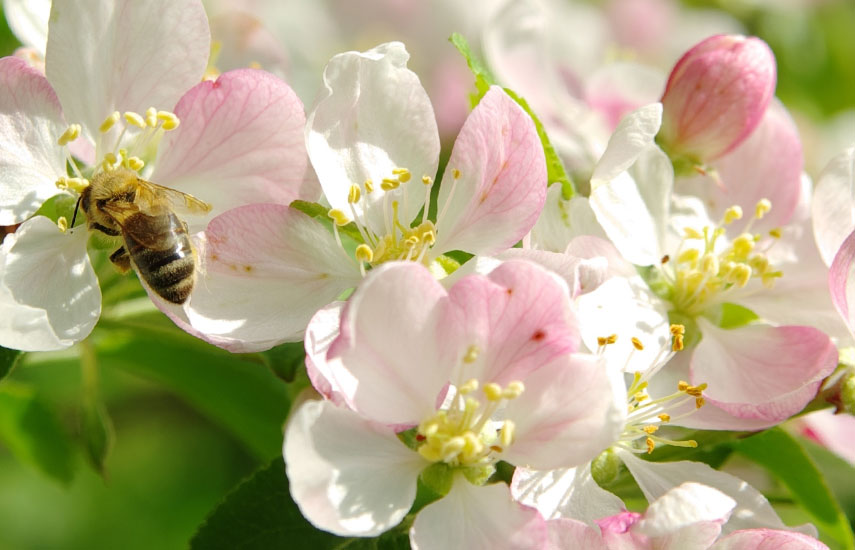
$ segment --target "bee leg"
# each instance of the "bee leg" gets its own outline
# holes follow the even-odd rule
[[[96,230],[109,236],[116,237],[120,235],[120,232],[114,229],[109,228],[103,225],[96,222],[92,222],[89,226],[91,230]]]
[[[131,267],[130,258],[124,246],[120,246],[109,258],[120,273],[126,273]]]

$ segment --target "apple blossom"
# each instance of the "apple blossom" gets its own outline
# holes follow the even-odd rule
[[[498,460],[541,468],[572,466],[589,460],[614,436],[622,412],[615,405],[610,375],[596,356],[576,354],[578,331],[566,287],[560,278],[529,262],[507,261],[485,276],[475,274],[462,278],[447,291],[421,264],[392,262],[371,271],[342,310],[339,325],[332,314],[319,314],[312,323],[332,323],[341,327],[317,362],[325,363],[317,374],[338,391],[340,406],[328,401],[308,401],[295,411],[286,428],[284,454],[292,495],[303,513],[314,525],[339,535],[376,536],[400,522],[413,504],[418,476],[428,476],[445,496],[420,510],[409,534],[414,548],[444,548],[467,540],[467,547],[541,548],[546,532],[543,520],[534,510],[515,503],[501,484],[485,484]]]
[[[225,74],[217,81],[198,84],[206,64],[210,41],[207,20],[200,1],[188,0],[145,3],[91,0],[70,5],[54,4],[46,55],[46,76],[14,57],[0,58],[0,140],[0,174],[5,182],[0,196],[0,225],[21,224],[15,234],[7,237],[0,252],[5,268],[0,279],[0,299],[9,315],[0,332],[0,345],[27,350],[61,349],[85,338],[98,320],[101,305],[100,290],[86,251],[87,229],[69,227],[76,195],[99,173],[119,169],[136,171],[142,177],[196,196],[212,205],[214,214],[250,202],[289,202],[295,198],[317,196],[305,177],[307,161],[301,137],[304,115],[298,99],[284,83],[261,71],[239,70]],[[59,193],[67,194],[66,211],[54,222],[42,216],[32,217],[43,202]],[[205,227],[205,218],[187,218],[191,232]]]
[[[392,260],[412,260],[429,265],[441,276],[451,261],[441,255],[456,249],[476,254],[492,254],[512,246],[530,230],[542,208],[546,191],[546,170],[544,154],[531,118],[498,86],[489,90],[467,119],[455,143],[435,205],[430,197],[439,154],[439,139],[430,102],[416,75],[405,67],[409,56],[401,43],[387,43],[363,53],[349,52],[333,57],[325,71],[325,91],[308,118],[306,134],[308,152],[329,206],[333,232],[320,221],[292,207],[259,205],[236,209],[213,220],[206,234],[205,254],[207,271],[200,287],[182,308],[171,308],[170,315],[184,329],[230,351],[255,351],[302,338],[310,318],[318,310],[358,284],[366,270]],[[436,205],[435,223],[428,215]]]
[[[662,100],[664,110],[659,141],[671,157],[687,157],[697,164],[702,164],[718,158],[734,148],[746,138],[759,123],[774,93],[776,78],[775,58],[771,50],[761,39],[736,35],[717,35],[704,40],[692,48],[677,62],[670,75]]]
[[[744,550],[788,548],[794,550],[827,550],[826,546],[811,536],[790,531],[762,528],[739,530],[721,537],[722,527],[734,513],[737,502],[715,488],[699,483],[687,482],[670,489],[652,502],[644,513],[624,512],[596,520],[599,531],[583,523],[567,519],[549,520],[550,550],[564,548],[587,548],[599,550],[737,550]]]

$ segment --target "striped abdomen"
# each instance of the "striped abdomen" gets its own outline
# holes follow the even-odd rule
[[[137,213],[129,217],[123,225],[123,234],[126,248],[140,277],[144,279],[150,288],[167,301],[177,304],[184,304],[193,288],[195,261],[190,239],[184,226],[174,213],[153,216]]]

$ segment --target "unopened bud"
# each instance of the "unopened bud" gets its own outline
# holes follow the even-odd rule
[[[737,35],[716,35],[701,42],[688,51],[676,64],[670,75],[663,98],[663,120],[658,140],[673,158],[691,158],[703,164],[724,155],[745,140],[759,123],[774,93],[776,81],[776,67],[774,55],[766,43],[757,38]]]

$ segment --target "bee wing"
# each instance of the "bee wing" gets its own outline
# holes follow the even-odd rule
[[[162,214],[150,214],[143,212],[133,203],[123,202],[119,203],[107,203],[100,208],[120,226],[122,234],[127,243],[135,241],[147,248],[156,249],[162,249],[167,241],[171,243],[170,239],[164,239],[163,235],[172,230],[172,223],[180,223],[175,216],[166,211]]]
[[[211,205],[193,196],[171,188],[165,187],[143,179],[138,179],[138,184],[135,203],[142,212],[155,215],[173,211],[180,213],[203,214],[211,211]]]

